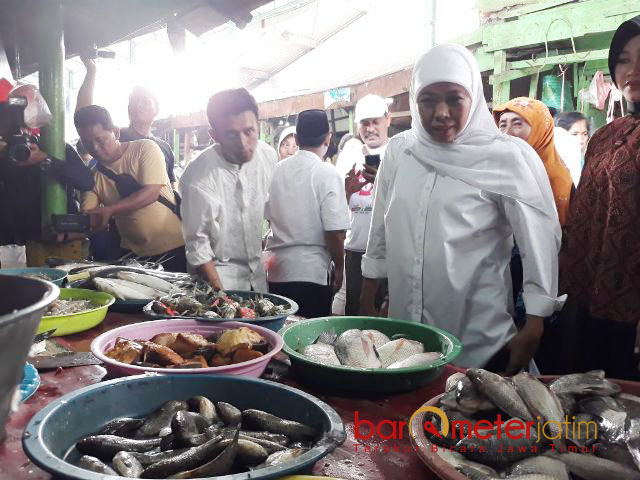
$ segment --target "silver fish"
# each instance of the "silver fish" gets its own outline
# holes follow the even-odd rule
[[[335,352],[342,365],[359,368],[382,368],[381,362],[372,341],[359,330],[355,329],[351,329],[342,333],[337,339],[335,343]]]
[[[560,402],[563,412],[565,416],[570,417],[574,414],[577,406],[577,402],[575,396],[570,394],[553,394],[557,397]]]
[[[379,348],[390,341],[389,337],[383,333],[379,331],[375,330],[363,330],[362,333],[366,336],[370,338],[376,348]]]
[[[77,465],[81,468],[92,471],[98,473],[109,475],[118,476],[117,472],[97,458],[86,455],[82,455],[78,461]]]
[[[422,366],[426,366],[432,364],[438,360],[442,359],[444,355],[439,352],[426,352],[422,353],[417,353],[403,360],[398,361],[393,363],[386,368],[390,369],[405,368],[411,367]]]
[[[121,476],[131,478],[139,478],[144,470],[143,466],[131,452],[119,451],[113,458],[112,462],[115,469]]]
[[[558,459],[565,463],[570,472],[586,480],[640,480],[640,472],[632,470],[610,460],[604,459],[591,454],[565,453],[553,455],[553,457]]]
[[[559,449],[565,446],[562,440],[562,423],[564,419],[562,408],[559,401],[551,391],[541,382],[526,372],[522,372],[512,377],[512,381],[518,393],[527,406],[530,412],[539,419],[542,423],[547,422],[547,429],[555,447]]]
[[[564,438],[568,438],[575,444],[580,447],[590,446],[597,441],[597,419],[593,415],[585,413],[580,413],[570,418],[574,420],[569,424],[565,433]]]
[[[477,390],[491,401],[492,403],[512,417],[521,418],[526,421],[533,421],[534,419],[526,405],[510,381],[501,376],[483,369],[472,368],[467,370],[467,375],[473,383]]]
[[[510,465],[506,472],[508,478],[524,475],[538,474],[542,475],[546,475],[556,480],[569,480],[569,477],[566,466],[562,461],[546,456],[537,456],[518,461],[517,463]]]
[[[627,446],[607,442],[604,440],[595,445],[595,450],[594,451],[596,456],[613,461],[632,470],[634,469],[638,469],[632,454]]]
[[[342,366],[335,352],[333,345],[322,343],[317,343],[305,346],[301,353],[318,363],[323,365],[338,366]]]
[[[464,373],[460,372],[456,372],[448,377],[446,381],[445,392],[456,389],[459,381],[464,379],[468,380],[468,378]]]
[[[422,353],[424,352],[424,347],[422,343],[417,341],[402,338],[388,342],[379,348],[377,350],[383,368],[387,368],[392,364],[406,359],[415,354]]]
[[[603,436],[611,442],[621,442],[627,439],[626,435],[626,431],[628,415],[620,405],[611,397],[596,396],[580,400],[578,406],[580,411],[593,415],[597,419],[598,427],[598,434]]]
[[[477,470],[486,476],[492,477],[493,476],[498,476],[498,473],[492,468],[488,466],[468,459],[463,455],[453,450],[442,448],[438,448],[437,455],[453,467],[457,469],[463,467],[470,467]]]
[[[617,394],[621,392],[620,386],[604,378],[604,371],[599,370],[584,373],[565,375],[560,377],[550,384],[550,388],[554,393],[559,394],[590,395],[600,395],[604,396]]]
[[[269,455],[262,465],[260,465],[256,468],[261,468],[265,467],[283,465],[289,463],[294,459],[305,453],[308,449],[300,448],[293,449],[289,449],[281,451],[275,452]]]
[[[483,395],[479,393],[471,380],[466,375],[457,382],[456,389],[456,401],[463,411],[482,412],[495,410],[496,406]]]

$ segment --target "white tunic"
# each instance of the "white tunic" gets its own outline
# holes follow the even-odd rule
[[[416,159],[406,147],[414,133],[406,132],[391,140],[377,176],[372,223],[367,249],[362,264],[364,278],[389,278],[390,302],[389,317],[423,322],[448,330],[462,341],[464,349],[456,364],[468,367],[481,367],[517,333],[509,310],[512,303],[509,265],[514,234],[519,247],[524,267],[524,299],[528,314],[548,316],[561,305],[557,300],[557,258],[559,246],[556,236],[554,219],[519,201],[480,189],[440,173]]]
[[[279,162],[275,170],[265,213],[266,217],[271,223],[272,231],[267,240],[267,249],[270,254],[267,273],[269,282],[309,282],[321,285],[327,285],[331,258],[325,241],[325,232],[347,230],[350,224],[343,178],[332,165],[324,162],[315,154],[305,150],[299,150],[295,155]]]
[[[240,166],[226,161],[221,153],[219,144],[211,146],[190,162],[180,180],[182,203],[181,209],[187,259],[190,264],[196,266],[214,260],[224,288],[229,289],[267,291],[266,280],[261,256],[262,250],[262,224],[264,216],[264,208],[277,158],[275,150],[259,140],[252,160]]]

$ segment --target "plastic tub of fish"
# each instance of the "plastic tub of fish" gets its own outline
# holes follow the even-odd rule
[[[0,269],[0,274],[5,275],[12,275],[39,279],[51,282],[58,286],[62,286],[67,276],[67,271],[51,268],[30,267],[28,268],[18,268]]]
[[[564,479],[574,478],[613,479],[640,479],[637,430],[635,426],[640,419],[640,382],[604,379],[604,373],[599,371],[573,375],[535,377],[522,373],[505,383],[492,374],[479,369],[473,369],[471,376],[456,372],[447,381],[446,392],[431,399],[421,406],[410,419],[411,441],[424,464],[440,478],[446,480],[465,480],[481,478],[517,478],[521,475],[539,475],[535,478]],[[538,426],[532,425],[527,439],[526,425],[519,424],[517,419],[528,415],[534,420],[552,421],[553,409],[557,409],[556,415],[575,427],[563,428],[560,439],[557,432],[547,431],[538,438]],[[436,407],[446,415],[449,426],[447,435],[443,435],[441,417],[428,410]],[[500,438],[487,427],[494,426],[499,412],[503,421]],[[481,434],[484,438],[474,434],[473,424],[483,419]],[[468,420],[472,431],[464,430],[461,435],[460,428]],[[588,426],[589,422],[596,422],[597,430]],[[506,435],[507,430],[513,432],[513,437]],[[505,409],[522,411],[506,413]],[[553,400],[545,403],[545,396]],[[541,386],[541,382],[552,388]]]
[[[153,318],[165,318],[169,316],[177,316],[181,318],[192,318],[207,322],[216,322],[233,320],[261,326],[277,332],[282,328],[287,317],[295,314],[298,310],[298,304],[289,298],[269,293],[261,293],[249,291],[227,290],[223,292],[219,292],[221,307],[210,307],[210,314],[194,315],[194,310],[204,310],[207,306],[189,297],[180,297],[171,303],[162,301],[156,302],[151,302],[144,307],[143,312]],[[275,308],[279,309],[278,313],[264,313]],[[215,298],[213,302],[219,299]]]
[[[203,323],[193,319],[167,319],[144,322],[120,327],[106,332],[94,339],[91,345],[91,352],[103,362],[112,375],[135,375],[147,372],[151,372],[167,374],[223,374],[259,377],[264,371],[271,358],[283,348],[283,340],[279,335],[268,329],[254,325],[248,325],[238,322],[226,322],[211,324]],[[107,352],[115,346],[119,338],[130,340],[150,340],[157,335],[176,333],[201,335],[205,337],[241,327],[246,328],[262,337],[268,346],[265,353],[257,358],[232,364],[213,367],[195,368],[156,368],[125,363],[114,359],[107,356]],[[230,344],[229,351],[234,347]]]
[[[362,394],[399,392],[413,390],[425,385],[439,377],[445,365],[453,361],[462,352],[462,345],[458,339],[444,330],[424,324],[384,318],[366,317],[328,317],[307,320],[291,324],[280,331],[284,341],[284,352],[289,355],[293,371],[301,382],[307,382],[314,387],[332,391]],[[326,334],[332,334],[336,343],[333,349],[319,344]],[[340,348],[344,354],[354,358],[353,366],[347,366],[336,357],[341,356]],[[367,334],[366,338],[359,335],[340,337],[349,330],[358,330]],[[317,356],[304,355],[303,351]],[[316,349],[320,351],[310,351],[305,348]]]
[[[116,449],[128,450],[132,441],[121,438],[134,436],[151,438],[150,443],[159,442],[153,439],[162,434],[172,442],[183,437],[184,416],[204,416],[217,424],[216,415],[227,425],[241,421],[241,439],[246,435],[258,436],[257,432],[264,433],[263,437],[273,438],[273,442],[258,442],[266,448],[273,446],[280,460],[263,460],[264,454],[253,462],[252,470],[221,477],[228,480],[269,479],[307,470],[317,461],[332,451],[345,440],[344,425],[335,410],[315,397],[299,390],[272,382],[244,377],[193,375],[172,375],[168,376],[139,376],[114,380],[83,388],[66,395],[51,403],[34,415],[26,427],[23,436],[23,447],[28,456],[36,465],[59,478],[83,480],[100,480],[122,478],[96,473],[76,466],[81,454],[76,447],[78,442],[101,431],[107,423],[114,427],[106,430],[116,435]],[[161,475],[158,463],[145,461],[146,468],[153,467],[143,478],[165,478],[181,471],[196,468],[197,463],[216,461],[215,453],[210,449],[211,443],[206,436],[205,448],[193,453],[190,459],[181,459],[161,465],[165,467]],[[115,453],[108,444],[95,440],[85,441],[79,446],[82,451],[93,453],[107,463]],[[307,444],[304,448],[290,443],[282,443],[287,450],[271,445],[284,435],[297,442],[301,431]],[[176,413],[186,408],[183,402],[188,400],[191,407],[197,399],[196,415],[182,413],[180,421]],[[190,446],[198,443],[196,433],[185,439]],[[231,406],[242,411],[238,420],[233,421],[236,411]],[[246,462],[243,455],[236,455],[238,462]],[[125,431],[130,427],[136,428],[134,435]],[[138,453],[144,453],[146,448],[135,448]],[[229,403],[222,410],[219,402]],[[277,421],[262,412],[277,416]],[[171,434],[161,431],[169,427]],[[290,423],[283,423],[278,419],[284,419]],[[187,475],[178,478],[193,478]]]
[[[83,289],[62,288],[58,300],[51,304],[42,319],[36,333],[40,333],[55,330],[51,336],[62,336],[85,331],[94,327],[102,322],[106,316],[108,309],[114,302],[114,297],[106,293]],[[70,313],[63,313],[71,309],[83,309],[81,311]],[[75,308],[71,302],[77,302],[79,306]],[[57,314],[54,312],[62,312]]]

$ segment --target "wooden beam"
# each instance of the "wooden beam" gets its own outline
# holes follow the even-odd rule
[[[503,82],[510,81],[520,78],[536,74],[541,72],[550,70],[554,68],[554,65],[544,65],[540,67],[531,67],[522,69],[514,70],[509,69],[510,65],[508,62],[507,66],[508,70],[502,74],[498,74],[490,75],[489,79],[489,83],[492,85]]]
[[[554,65],[572,63],[608,59],[609,50],[607,49],[606,49],[592,51],[558,55],[547,57],[540,57],[529,60],[523,60],[509,63],[509,67],[512,69],[519,69],[541,67],[547,65]]]
[[[538,85],[539,81],[540,71],[536,71],[531,77],[529,92],[529,98],[533,98],[533,99],[537,98],[537,93]]]
[[[507,102],[510,96],[510,80],[493,84],[493,104],[498,105]],[[494,53],[494,74],[498,76],[504,73],[507,68],[506,51],[500,51]]]

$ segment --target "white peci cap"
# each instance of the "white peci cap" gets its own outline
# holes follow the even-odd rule
[[[355,110],[355,122],[358,123],[364,119],[381,117],[388,113],[388,107],[394,101],[389,98],[383,98],[377,95],[370,94],[363,97],[356,103]]]

